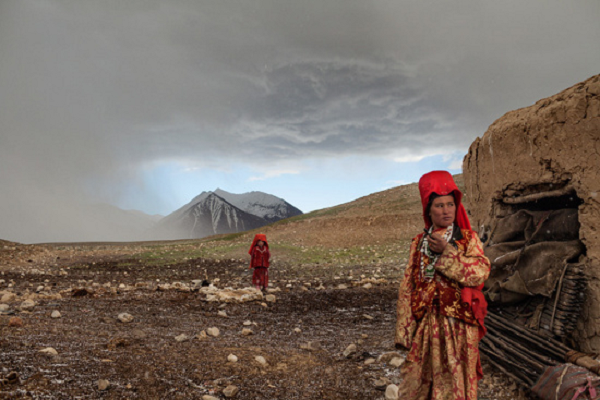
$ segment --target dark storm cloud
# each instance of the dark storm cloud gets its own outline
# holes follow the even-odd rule
[[[285,2],[278,0],[238,1],[166,1],[4,0],[0,4],[0,217],[10,223],[0,230],[0,237],[28,239],[13,232],[25,223],[29,232],[53,215],[52,225],[88,195],[109,202],[139,177],[140,168],[162,161],[181,161],[191,164],[215,166],[238,160],[294,160],[355,154],[394,157],[419,156],[464,149],[496,119],[509,110],[526,106],[597,73],[600,5],[596,0],[571,3],[554,0],[485,2],[376,1],[340,0]]]

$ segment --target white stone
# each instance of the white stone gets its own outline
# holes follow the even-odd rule
[[[268,294],[265,298],[266,301],[269,302],[275,302],[276,300],[276,296],[271,294]]]
[[[51,318],[59,318],[61,317],[61,313],[57,310],[54,310],[51,314]]]
[[[252,325],[252,321],[248,320],[247,320],[243,322],[243,325],[246,326],[250,326]]]
[[[375,318],[367,314],[363,314],[363,318],[368,320],[372,320]]]
[[[405,359],[400,357],[394,357],[389,363],[391,366],[395,367],[399,367],[403,365],[405,361]]]
[[[255,359],[255,361],[264,366],[268,365],[266,359],[262,356],[256,356]]]
[[[182,342],[186,341],[190,339],[188,335],[184,334],[182,334],[177,336],[176,335],[175,340],[178,342]]]
[[[348,357],[353,354],[357,352],[357,346],[354,344],[350,344],[344,351],[343,353],[344,357]]]
[[[294,329],[294,332],[298,333],[302,332],[300,328],[298,328],[298,327]]]
[[[369,358],[364,361],[365,366],[366,365],[369,365],[375,363],[376,361],[376,359],[374,358]]]
[[[39,352],[44,353],[49,355],[54,356],[58,355],[58,353],[54,348],[48,347],[39,351]]]
[[[36,304],[36,302],[32,300],[28,299],[28,300],[23,301],[20,306],[20,309],[23,311],[31,311],[35,308]]]
[[[247,336],[253,335],[253,331],[251,329],[245,328],[241,331],[242,335]]]
[[[9,310],[10,308],[11,307],[7,304],[0,304],[0,312],[5,312]]]
[[[227,315],[226,311],[222,310],[220,311],[218,311],[218,316],[223,317],[227,317]]]
[[[118,320],[123,323],[129,323],[133,321],[134,317],[131,315],[127,313],[120,313],[117,317]]]
[[[104,379],[101,379],[97,381],[98,390],[103,391],[107,390],[110,386],[110,382],[108,380]]]
[[[223,395],[224,393],[225,397],[230,398],[234,397],[238,394],[239,390],[237,386],[232,385],[228,385],[223,391]]]
[[[233,354],[229,354],[227,358],[228,361],[234,363],[238,361],[238,357],[237,356]]]
[[[385,400],[398,400],[399,398],[399,393],[398,395],[399,388],[395,384],[391,384],[386,387],[385,394]]]
[[[220,334],[220,332],[218,328],[216,327],[212,327],[207,329],[206,330],[207,335],[214,337],[218,337]]]

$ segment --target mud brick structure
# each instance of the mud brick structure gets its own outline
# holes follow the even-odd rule
[[[484,241],[486,253],[492,262],[492,272],[485,289],[492,308],[500,309],[509,317],[545,335],[563,340],[585,352],[600,352],[600,74],[528,107],[509,112],[494,122],[481,138],[472,143],[463,163],[463,175],[471,222]]]

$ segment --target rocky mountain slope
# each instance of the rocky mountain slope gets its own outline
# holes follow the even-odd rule
[[[302,214],[301,211],[284,200],[262,192],[253,192],[241,194],[234,194],[218,189],[213,192],[204,192],[194,198],[191,202],[159,221],[156,230],[158,237],[166,239],[186,239],[201,238],[212,235],[219,234],[235,233],[258,228],[279,220]]]

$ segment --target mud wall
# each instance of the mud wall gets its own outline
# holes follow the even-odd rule
[[[498,206],[505,199],[551,192],[568,188],[581,199],[578,218],[580,223],[579,238],[586,247],[586,255],[581,257],[588,278],[587,299],[577,323],[574,339],[583,351],[600,351],[600,75],[596,75],[551,97],[538,101],[535,105],[509,112],[492,124],[483,136],[473,142],[463,162],[464,183],[469,203],[469,212],[472,225],[483,236],[493,228],[494,220],[502,216],[503,208]]]

